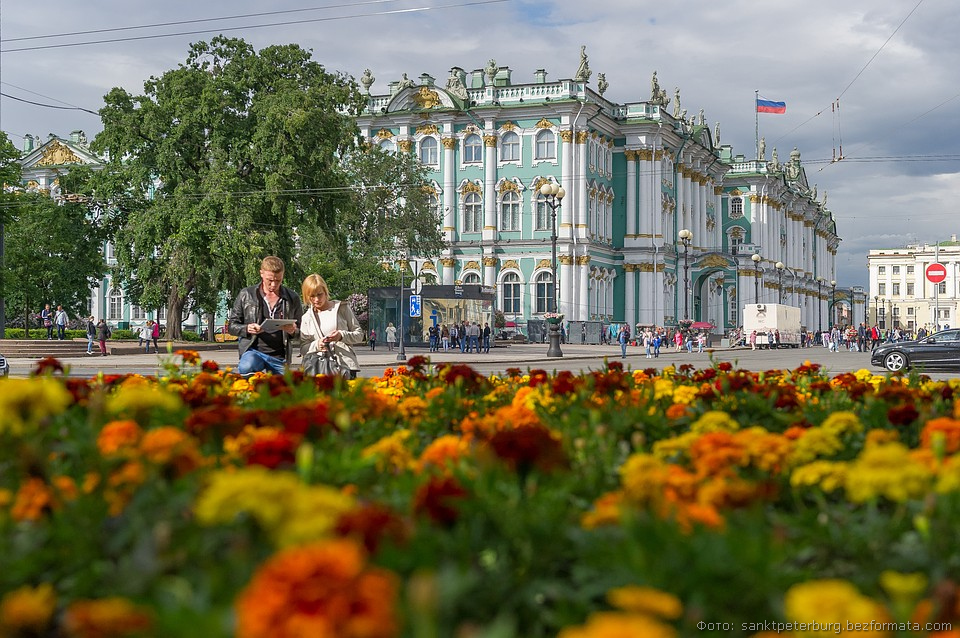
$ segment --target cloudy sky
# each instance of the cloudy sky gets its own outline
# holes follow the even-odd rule
[[[25,0],[5,0],[0,7],[0,127],[20,146],[24,133],[65,135],[80,128],[92,138],[100,130],[99,117],[73,107],[97,111],[107,90],[118,85],[139,95],[145,80],[184,61],[189,43],[221,33],[246,39],[257,47],[293,42],[311,50],[325,67],[358,76],[369,67],[377,79],[372,92],[385,92],[387,83],[405,72],[413,79],[425,71],[442,80],[452,66],[481,69],[491,57],[513,69],[514,82],[530,82],[535,69],[545,67],[551,80],[573,77],[578,64],[580,45],[586,45],[594,75],[604,72],[610,85],[605,97],[622,103],[647,99],[653,70],[670,96],[679,86],[684,107],[694,114],[703,108],[709,123],[721,122],[722,142],[750,157],[754,148],[754,94],[787,103],[787,114],[759,116],[768,156],[775,146],[783,162],[795,146],[801,151],[808,177],[828,199],[843,239],[838,256],[840,285],[867,285],[866,256],[868,249],[942,240],[960,232],[958,201],[960,193],[960,49],[956,42],[960,19],[955,0],[747,0],[666,2],[642,0],[387,0],[164,1],[53,0],[41,6]],[[65,108],[33,106],[22,99]],[[99,43],[66,47],[58,45],[93,41]]]

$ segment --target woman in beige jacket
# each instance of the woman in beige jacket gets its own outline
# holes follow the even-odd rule
[[[360,368],[356,354],[352,347],[364,340],[363,330],[348,304],[330,298],[326,282],[319,274],[313,274],[306,277],[302,285],[302,296],[306,307],[300,324],[301,346],[301,356],[305,358],[310,353],[323,351],[330,347],[338,357],[341,363],[350,369],[350,379],[355,378]]]

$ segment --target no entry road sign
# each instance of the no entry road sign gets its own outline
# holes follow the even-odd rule
[[[944,265],[939,263],[932,263],[926,267],[925,274],[928,281],[935,284],[943,282],[946,278],[946,269]]]

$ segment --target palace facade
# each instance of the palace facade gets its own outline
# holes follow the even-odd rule
[[[389,83],[386,93],[369,93],[375,81],[368,69],[360,81],[369,94],[367,107],[358,122],[367,141],[389,151],[414,153],[428,169],[448,248],[439,258],[416,260],[427,282],[496,287],[497,307],[511,320],[533,319],[552,309],[553,297],[567,320],[625,321],[630,324],[673,325],[682,319],[711,322],[718,333],[739,326],[743,303],[786,303],[801,307],[804,324],[813,331],[834,321],[863,321],[865,294],[836,283],[836,255],[840,240],[832,212],[809,184],[797,148],[781,163],[775,148],[769,161],[761,142],[751,160],[720,142],[719,122],[711,132],[702,109],[694,118],[681,108],[679,89],[670,100],[653,73],[649,100],[619,105],[602,97],[608,85],[600,74],[595,91],[589,84],[589,63],[584,52],[575,78],[548,81],[545,69],[536,70],[533,82],[514,84],[511,69],[494,63],[470,72],[454,66],[442,87],[428,74]],[[544,183],[558,184],[566,193],[556,214],[539,190]],[[679,239],[681,229],[692,233],[687,243]],[[556,262],[552,259],[554,223],[556,234]]]

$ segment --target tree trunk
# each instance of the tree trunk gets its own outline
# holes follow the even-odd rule
[[[29,318],[30,314],[29,301],[25,301],[24,313],[25,325],[25,339],[30,339]]]
[[[209,311],[206,315],[207,333],[206,340],[210,342],[215,341],[215,336],[216,326],[214,325],[215,319],[215,313]]]
[[[167,310],[167,318],[166,337],[168,341],[182,340],[182,313],[187,301],[187,297],[179,295],[174,287],[171,291],[168,297]]]

